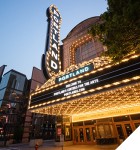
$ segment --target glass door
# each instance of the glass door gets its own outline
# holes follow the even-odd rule
[[[133,131],[132,127],[130,123],[131,122],[127,123],[124,123],[116,124],[116,130],[117,128],[118,137],[121,144],[130,134],[131,136],[131,134]]]
[[[96,142],[96,131],[94,126],[86,126],[84,127],[74,127],[73,130],[73,140],[74,144],[95,144]]]
[[[85,128],[86,138],[86,142],[91,142],[91,131],[89,127],[87,128]]]
[[[78,143],[78,129],[76,128],[73,130],[74,134],[73,133],[74,137],[73,140],[74,138],[74,143]]]
[[[119,139],[120,142],[124,141],[125,138],[123,129],[121,124],[117,124],[119,125],[116,125],[116,127]]]
[[[96,140],[96,131],[95,127],[92,127],[92,138],[95,143]]]
[[[86,127],[84,128],[85,130],[85,144],[95,144],[96,142],[96,132],[95,127],[91,126]]]
[[[77,128],[73,128],[73,140],[74,144],[83,144],[85,142],[84,129],[85,128],[79,127],[75,127]]]
[[[84,133],[83,128],[79,128],[79,133],[80,141],[78,142],[84,142]]]
[[[76,144],[96,144],[96,130],[95,126],[91,125],[89,125],[85,126],[73,127],[73,143]]]
[[[124,124],[126,134],[127,138],[133,131],[132,128],[130,124]]]
[[[140,126],[140,122],[136,122],[134,123],[135,129],[139,127]]]

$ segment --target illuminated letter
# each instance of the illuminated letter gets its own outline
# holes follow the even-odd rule
[[[54,27],[53,29],[55,34],[58,34],[58,32]]]
[[[85,71],[89,71],[89,67],[85,67]]]
[[[54,43],[53,42],[52,48],[54,48],[57,52],[58,49],[56,44]]]
[[[57,22],[53,22],[54,27],[58,30],[58,24],[55,23]]]
[[[65,80],[65,76],[64,77],[63,75],[62,80]]]
[[[53,57],[57,60],[58,60],[58,56],[52,49],[52,57]]]
[[[55,15],[54,18],[55,22],[57,22],[58,24],[58,19]]]
[[[62,81],[61,77],[58,79],[60,83],[61,79]]]
[[[84,68],[80,69],[80,73],[84,73],[86,71],[83,69]]]
[[[69,75],[66,75],[66,79],[70,78],[69,77]]]
[[[59,18],[59,15],[55,9],[54,10],[54,14],[58,16]]]
[[[58,67],[56,63],[52,60],[51,61],[51,67],[56,70]]]
[[[79,75],[80,73],[78,69],[76,72],[76,75]]]
[[[53,33],[53,40],[58,43],[58,41],[59,40],[55,39],[55,35]]]

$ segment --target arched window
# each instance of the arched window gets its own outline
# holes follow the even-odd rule
[[[96,57],[100,56],[103,51],[103,45],[98,41],[90,40],[83,44],[78,46],[75,50],[75,62],[76,64],[80,63],[84,61],[87,61]]]

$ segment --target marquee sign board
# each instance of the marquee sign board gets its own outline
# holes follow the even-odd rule
[[[78,76],[84,74],[93,70],[94,68],[93,63],[90,64],[85,66],[73,71],[74,72],[70,72],[64,75],[57,78],[56,77],[56,81],[55,81],[57,84],[65,81]]]
[[[127,78],[131,78],[139,75],[140,73],[140,65],[139,58],[136,58],[136,59],[125,62],[119,65],[114,66],[110,68],[105,68],[107,69],[94,73],[90,72],[86,75],[84,75],[80,78],[81,75],[75,76],[75,80],[71,80],[71,78],[67,79],[67,83],[62,82],[58,83],[58,86],[45,90],[45,89],[35,94],[31,95],[31,101],[30,105],[31,107],[37,105],[45,103],[51,101],[55,104],[56,103],[60,103],[56,100],[61,99],[63,99],[63,101],[67,101],[72,99],[82,97],[88,95],[89,95],[89,93],[87,92],[91,91],[90,94],[101,92],[107,89],[108,88],[116,88],[116,86],[120,86],[119,84],[115,84]],[[127,84],[127,82],[123,82],[122,84],[121,82],[121,86]],[[105,86],[109,84],[110,86],[112,83],[112,87],[108,86]],[[70,73],[74,73],[76,72],[72,72]]]
[[[60,33],[61,17],[59,12],[56,6],[52,5],[47,9],[46,14],[48,18],[48,30],[46,39],[45,54],[42,55],[42,67],[43,73],[46,79],[48,79],[52,76],[58,73],[61,69],[60,56],[60,52],[59,41]]]

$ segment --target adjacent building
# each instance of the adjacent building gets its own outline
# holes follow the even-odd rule
[[[54,139],[55,137],[55,124],[56,116],[52,115],[42,115],[34,113],[31,113],[31,112],[27,110],[28,106],[29,98],[30,93],[31,93],[36,89],[40,87],[45,81],[41,70],[35,67],[33,67],[32,76],[30,80],[27,79],[26,75],[23,74],[13,69],[9,71],[2,76],[1,75],[2,79],[0,85],[0,141],[3,141],[5,145],[7,144],[21,142],[25,143],[30,141],[30,139],[38,138],[47,139]],[[1,73],[3,69],[2,67],[2,69]]]
[[[14,142],[13,139],[15,139],[15,142],[21,142],[22,138],[25,115],[27,110],[29,93],[27,92],[28,90],[28,81],[26,77],[27,76],[23,74],[14,70],[11,70],[9,71],[3,75],[0,85],[0,114],[1,132],[1,140],[7,141]]]
[[[0,83],[2,78],[2,77],[4,70],[6,66],[7,65],[2,65],[0,68]]]
[[[56,117],[55,115],[32,113],[29,111],[27,111],[27,115],[26,119],[27,121],[27,126],[25,131],[27,131],[24,135],[25,138],[26,136],[26,142],[29,141],[28,138],[33,139],[39,138],[42,139],[46,140],[49,139],[55,139],[55,127]],[[43,75],[41,70],[35,67],[33,67],[31,81],[30,89],[30,93],[34,92],[35,90],[39,88],[44,84],[46,80]],[[30,120],[30,128],[29,128],[28,124]]]

